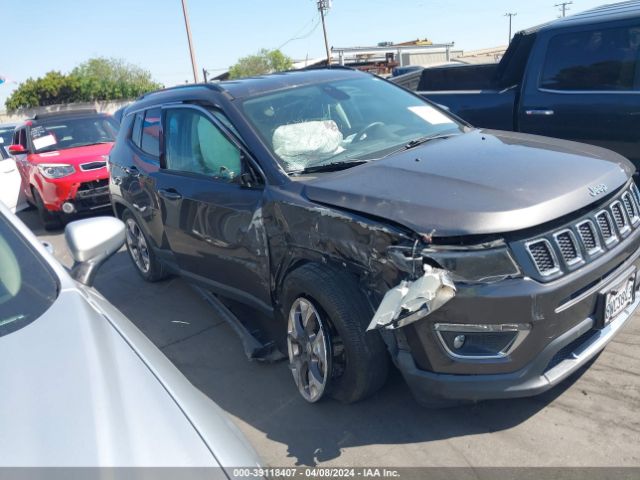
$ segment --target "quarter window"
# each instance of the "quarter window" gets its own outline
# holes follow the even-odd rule
[[[623,27],[568,33],[555,36],[550,40],[540,87],[553,90],[610,91],[626,91],[634,88],[640,41],[640,27]]]
[[[166,168],[171,170],[199,174],[231,182],[235,181],[241,175],[241,156],[240,151],[218,128],[212,121],[200,112],[192,109],[171,109],[166,112],[165,151]]]
[[[157,157],[159,156],[160,148],[159,140],[161,120],[161,109],[157,108],[146,110],[142,127],[142,134],[140,147],[142,150],[150,155]]]
[[[140,148],[141,135],[143,119],[143,113],[137,113],[135,115],[131,133],[131,139],[136,146]]]

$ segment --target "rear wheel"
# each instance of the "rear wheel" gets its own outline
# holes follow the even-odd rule
[[[353,403],[370,396],[383,386],[387,378],[389,363],[386,348],[378,332],[366,332],[373,313],[363,293],[353,278],[345,272],[314,264],[307,264],[291,273],[285,281],[283,292],[283,303],[287,317],[287,346],[290,368],[299,391],[304,399],[313,403],[327,396],[331,396],[345,403]]]
[[[47,209],[41,196],[36,188],[32,186],[32,195],[34,199],[35,205],[38,211],[39,216],[44,227],[46,231],[55,230],[61,228],[63,224],[60,215],[56,212],[52,212]]]
[[[131,212],[126,210],[122,217],[126,227],[126,239],[127,249],[137,271],[146,281],[155,282],[166,278],[167,274],[163,265],[157,258],[137,220]]]

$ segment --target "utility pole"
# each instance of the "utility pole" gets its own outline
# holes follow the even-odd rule
[[[189,18],[187,9],[186,0],[182,0],[182,6],[188,42],[193,73],[194,83],[199,83],[198,74],[193,45],[190,26]]]
[[[329,48],[325,20],[325,15],[331,6],[331,0],[317,0],[317,6],[320,13],[323,29],[325,46],[327,59],[327,65],[331,65],[331,54]]]
[[[509,31],[508,44],[510,44],[512,36],[512,18],[515,16],[517,16],[517,13],[507,13],[503,16],[508,17],[509,17]]]
[[[555,4],[555,7],[561,7],[562,13],[562,14],[563,19],[566,15],[566,11],[570,9],[567,8],[567,6],[573,4],[573,1],[567,1],[569,2],[564,2],[557,4]]]

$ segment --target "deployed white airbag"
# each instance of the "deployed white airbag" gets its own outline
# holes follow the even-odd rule
[[[301,169],[309,165],[333,156],[345,150],[342,146],[343,136],[334,120],[326,120],[324,121],[314,121],[283,125],[276,128],[272,138],[274,152],[287,163],[290,169]]]

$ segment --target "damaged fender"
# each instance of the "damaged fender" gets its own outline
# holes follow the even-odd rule
[[[431,313],[439,308],[454,297],[456,293],[456,287],[446,270],[435,268],[424,264],[424,275],[414,281],[408,281],[404,280],[398,285],[387,292],[366,331],[380,328],[393,329],[401,327],[419,319]]]

